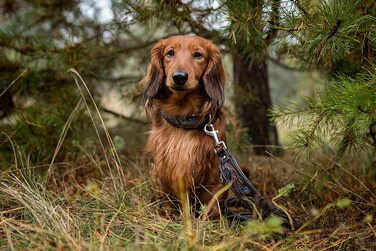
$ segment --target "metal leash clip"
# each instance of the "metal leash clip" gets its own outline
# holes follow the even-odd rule
[[[214,140],[215,146],[217,148],[221,146],[222,146],[222,149],[227,149],[227,147],[224,141],[220,141],[218,135],[218,130],[215,130],[214,126],[211,124],[206,124],[204,128],[204,131],[207,135],[211,136]]]
[[[215,143],[215,147],[214,150],[219,159],[220,177],[222,183],[226,185],[232,182],[231,189],[237,198],[228,198],[224,201],[223,210],[222,208],[224,214],[231,217],[235,221],[242,222],[240,221],[248,220],[253,218],[253,207],[257,207],[262,210],[262,220],[273,214],[281,218],[283,222],[282,225],[290,229],[296,229],[300,227],[300,223],[296,219],[292,218],[282,210],[267,202],[247,177],[242,170],[234,156],[228,150],[224,141],[220,141],[218,137],[218,132],[211,123],[205,125],[204,130],[205,133],[213,138]]]

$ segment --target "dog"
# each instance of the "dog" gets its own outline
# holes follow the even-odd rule
[[[224,91],[226,80],[226,74],[219,48],[209,40],[198,36],[187,36],[179,35],[160,40],[151,50],[151,57],[146,76],[141,80],[143,103],[152,121],[152,126],[146,146],[146,152],[150,154],[153,160],[151,168],[151,185],[161,198],[166,197],[162,206],[164,208],[175,208],[175,201],[179,201],[182,189],[184,189],[192,203],[199,204],[208,204],[216,193],[223,187],[220,178],[219,161],[214,151],[214,144],[213,139],[204,133],[203,127],[211,122],[219,133],[219,138],[225,142],[225,117],[221,108],[224,101]],[[210,217],[216,217],[220,215],[220,208],[226,193],[225,191],[216,201],[210,209]]]

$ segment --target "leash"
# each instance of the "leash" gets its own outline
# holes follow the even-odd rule
[[[259,192],[243,172],[235,158],[229,151],[224,141],[220,141],[218,137],[218,132],[211,123],[204,125],[204,132],[213,138],[215,144],[214,149],[215,152],[220,161],[221,182],[226,185],[232,181],[231,189],[237,197],[224,200],[224,204],[223,213],[235,222],[242,222],[253,218],[253,209],[255,208],[258,213],[257,207],[261,209],[261,214],[259,214],[263,220],[273,214],[281,218],[282,220],[282,225],[287,228],[292,230],[297,229],[300,225],[298,221],[292,218],[286,213],[265,200]]]

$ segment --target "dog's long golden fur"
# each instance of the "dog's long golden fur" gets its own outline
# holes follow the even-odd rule
[[[226,76],[219,49],[210,41],[197,36],[175,36],[162,40],[151,49],[151,60],[147,74],[141,82],[144,89],[143,96],[146,108],[152,119],[152,127],[146,148],[153,158],[153,163],[151,173],[151,179],[153,187],[162,194],[175,198],[179,198],[179,181],[183,181],[186,191],[193,197],[198,198],[201,203],[207,204],[215,193],[222,187],[219,177],[219,162],[213,150],[213,139],[205,134],[202,128],[190,130],[176,127],[164,120],[162,113],[175,117],[185,117],[195,115],[201,123],[210,115],[214,120],[213,124],[220,133],[220,138],[225,141],[225,121],[224,116],[220,108],[223,102],[224,88]],[[216,206],[213,211],[213,215],[220,213]],[[180,74],[184,80],[180,82],[176,74]]]

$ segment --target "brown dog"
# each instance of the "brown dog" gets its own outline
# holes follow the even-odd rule
[[[181,188],[179,184],[183,184],[191,199],[197,199],[202,203],[207,204],[222,186],[220,179],[219,162],[213,150],[214,145],[213,139],[204,133],[203,128],[206,123],[212,123],[220,133],[219,138],[225,141],[225,120],[221,107],[223,102],[224,88],[226,76],[219,49],[210,41],[198,36],[175,36],[162,40],[151,49],[151,60],[147,74],[141,82],[144,89],[143,98],[145,106],[152,119],[152,127],[146,149],[152,155],[154,163],[152,167],[151,176],[152,185],[161,195],[178,200]],[[223,195],[212,209],[212,216],[218,216]]]

